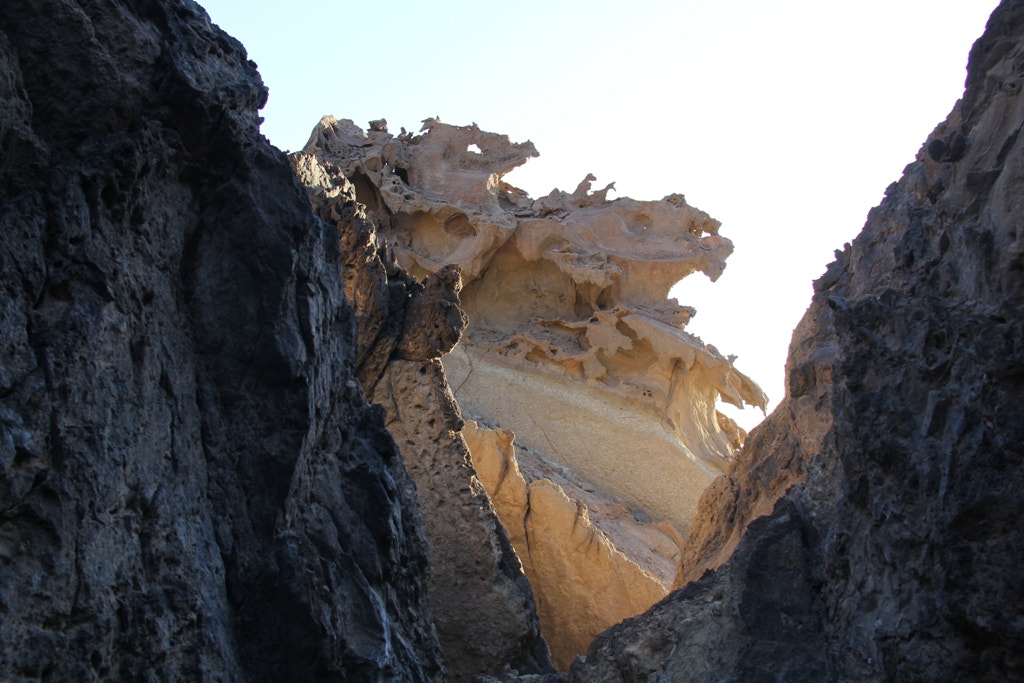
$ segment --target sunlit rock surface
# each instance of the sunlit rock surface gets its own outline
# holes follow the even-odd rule
[[[605,628],[642,611],[664,596],[681,540],[668,523],[645,522],[623,505],[616,505],[591,492],[565,468],[557,468],[525,451],[516,452],[511,431],[489,429],[469,420],[464,431],[475,467],[521,560],[526,575],[534,588],[541,625],[548,638],[554,662],[561,669],[567,669],[576,655],[585,651],[592,639]]]
[[[1024,679],[1024,496],[1024,233],[1024,143],[1019,134],[1024,121],[1024,3],[1006,1],[998,7],[970,54],[965,94],[869,216],[864,229],[815,283],[811,305],[795,334],[787,370],[787,397],[762,426],[755,429],[728,474],[709,488],[683,553],[680,583],[695,579],[642,615],[606,631],[591,644],[585,662],[573,666],[573,681],[695,680],[700,681],[1000,681]]]
[[[611,186],[594,191],[590,175],[572,192],[555,191],[535,201],[500,178],[538,153],[530,142],[514,144],[507,137],[428,119],[420,134],[391,134],[382,120],[363,130],[350,121],[324,117],[294,163],[313,192],[332,174],[348,177],[385,247],[413,277],[425,278],[454,263],[462,272],[461,304],[470,319],[465,336],[443,361],[450,384],[464,414],[513,433],[519,446],[551,471],[565,469],[589,494],[579,497],[538,471],[529,484],[545,500],[565,500],[549,506],[553,525],[566,507],[617,506],[664,525],[668,538],[678,538],[690,528],[701,491],[724,469],[746,434],[714,409],[718,400],[764,407],[767,397],[719,351],[683,330],[695,310],[666,299],[669,289],[682,278],[699,271],[716,280],[733,245],[718,233],[719,223],[674,194],[656,202],[606,198]],[[596,631],[661,594],[670,581],[664,568],[677,562],[678,544],[656,544],[661,560],[642,568],[643,545],[626,543],[615,552],[643,579],[625,582],[625,605],[575,622],[567,616],[576,602],[557,595],[556,585],[569,581],[593,596],[598,574],[560,575],[554,566],[569,568],[575,560],[551,556],[552,567],[541,568],[536,552],[515,544],[540,597],[542,622],[558,658],[564,665]],[[594,533],[612,552],[617,534]],[[304,174],[311,165],[323,170]]]
[[[459,339],[459,271],[416,244],[411,217],[384,210],[384,192],[373,194],[373,154],[351,167],[371,224],[350,199],[326,202],[323,221],[311,212],[282,155],[258,135],[258,110],[267,94],[240,45],[211,25],[192,2],[6,2],[0,15],[0,680],[444,680],[440,630],[428,599],[428,550],[418,500],[429,500],[434,522],[474,530],[472,548],[449,543],[437,568],[468,567],[464,619],[492,629],[470,633],[451,678],[470,676],[474,657],[493,675],[479,680],[544,680],[511,670],[544,669],[516,559],[504,544],[463,439],[476,445],[480,474],[528,565],[540,559],[560,579],[592,560],[585,579],[595,592],[648,583],[616,551],[664,587],[677,554],[682,563],[679,580],[717,566],[643,614],[603,633],[571,673],[574,680],[1020,680],[1024,677],[1024,9],[1020,2],[1004,2],[973,51],[965,97],[872,214],[863,233],[817,283],[788,364],[788,397],[727,473],[710,487],[680,553],[674,526],[583,478],[552,455],[518,445],[510,431],[472,424],[463,429],[438,359]],[[446,173],[418,176],[381,122],[353,137],[364,148],[380,142],[392,172],[378,178],[444,194],[448,186],[464,188],[465,208],[410,193],[403,199],[471,241],[490,215],[472,254],[456,258],[478,288],[525,221],[560,221],[590,201],[605,204],[586,187],[531,203],[492,175],[531,154],[471,128],[431,130],[456,146],[419,150]],[[618,305],[603,298],[596,247],[556,242],[535,258],[573,300],[519,328],[466,338],[494,368],[499,352],[522,332],[528,351],[508,377],[558,376],[570,383],[564,397],[616,395],[615,335],[593,326]],[[295,157],[316,180],[309,187],[337,199],[348,191],[340,169]],[[404,258],[415,280],[393,264],[374,234],[408,234]],[[416,490],[404,464],[405,452],[436,486]],[[744,386],[739,376],[711,374],[720,391]],[[569,554],[530,535],[580,542]],[[578,334],[579,348],[562,353],[552,341]],[[681,419],[659,426],[679,448]],[[482,158],[464,156],[468,129]]]

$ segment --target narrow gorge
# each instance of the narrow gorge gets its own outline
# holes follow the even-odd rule
[[[1024,248],[1022,240],[1024,1],[1004,0],[970,54],[965,94],[819,280],[789,350],[784,401],[749,436],[715,408],[718,401],[764,409],[768,399],[729,357],[684,329],[696,309],[667,300],[668,289],[685,276],[718,278],[732,249],[718,222],[676,193],[656,202],[609,198],[592,177],[534,200],[501,177],[538,154],[532,143],[430,118],[416,134],[324,116],[301,151],[285,156],[258,133],[267,92],[244,50],[190,0],[8,0],[0,15],[0,677],[12,681],[148,680],[617,681],[1021,680],[1024,676],[1023,502]]]

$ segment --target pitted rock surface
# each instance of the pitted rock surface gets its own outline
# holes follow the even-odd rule
[[[258,134],[258,112],[267,92],[240,44],[215,28],[197,5],[184,1],[92,3],[9,0],[0,13],[0,572],[0,680],[439,680],[444,672],[427,596],[427,550],[413,490],[380,410],[366,402],[355,378],[356,330],[352,311],[344,301],[337,231],[314,218],[285,158]]]
[[[431,280],[457,267],[463,277],[459,299],[468,316],[467,332],[441,363],[463,412],[514,436],[518,446],[509,454],[529,453],[539,466],[525,468],[542,504],[513,508],[502,498],[496,511],[506,524],[519,527],[524,519],[548,532],[515,547],[538,598],[542,625],[558,666],[565,668],[597,632],[651,604],[666,592],[679,554],[678,538],[689,529],[701,491],[725,468],[746,434],[715,409],[717,400],[765,406],[765,394],[724,355],[683,330],[695,310],[666,299],[670,286],[697,271],[717,279],[733,244],[718,232],[719,223],[675,194],[658,201],[607,198],[613,185],[594,191],[590,174],[570,193],[557,190],[535,201],[502,180],[503,174],[538,154],[531,142],[513,143],[505,136],[428,118],[420,134],[389,134],[385,120],[372,121],[366,132],[352,122],[327,116],[315,127],[306,148],[292,156],[296,172],[314,197],[344,197],[362,204],[382,254],[391,255],[410,276]],[[446,327],[439,321],[405,329],[421,333]],[[475,463],[500,457],[490,451],[473,455]],[[629,522],[633,510],[645,521]],[[616,594],[607,604],[598,596]]]

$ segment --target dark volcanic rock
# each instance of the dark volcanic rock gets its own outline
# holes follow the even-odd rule
[[[0,16],[0,586],[0,680],[166,679],[183,680],[435,679],[443,673],[425,589],[426,549],[412,488],[379,409],[367,404],[354,378],[356,329],[344,296],[335,229],[314,218],[284,156],[259,137],[257,112],[267,94],[241,46],[213,26],[192,2],[73,2],[6,0]]]
[[[789,681],[906,681],[1021,680],[1024,676],[1024,445],[1024,142],[1018,137],[1024,118],[1020,81],[1024,76],[1024,2],[1004,1],[971,52],[965,96],[869,217],[864,230],[815,285],[814,299],[791,348],[787,398],[763,426],[753,432],[734,470],[702,500],[705,528],[690,538],[689,570],[717,567],[640,616],[602,634],[571,673],[574,681],[700,680]]]

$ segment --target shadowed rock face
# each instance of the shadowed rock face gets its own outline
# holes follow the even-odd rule
[[[601,634],[572,673],[573,681],[660,680],[1020,680],[1024,675],[1024,588],[1020,566],[1024,556],[1024,461],[1024,327],[1024,233],[1021,228],[1024,188],[1024,142],[1018,136],[1024,117],[1020,84],[1024,74],[1024,2],[1003,2],[971,52],[965,95],[869,216],[865,229],[816,282],[813,302],[795,336],[788,367],[788,396],[765,424],[754,431],[732,469],[703,498],[680,575],[685,579],[717,566],[643,614]]]
[[[284,156],[259,136],[257,112],[267,94],[240,44],[213,27],[193,2],[64,2],[7,0],[0,15],[0,613],[0,680],[170,679],[174,680],[438,679],[444,673],[425,587],[427,551],[413,491],[379,409],[367,404],[354,378],[356,333],[352,311],[344,301],[336,231],[314,218]]]

